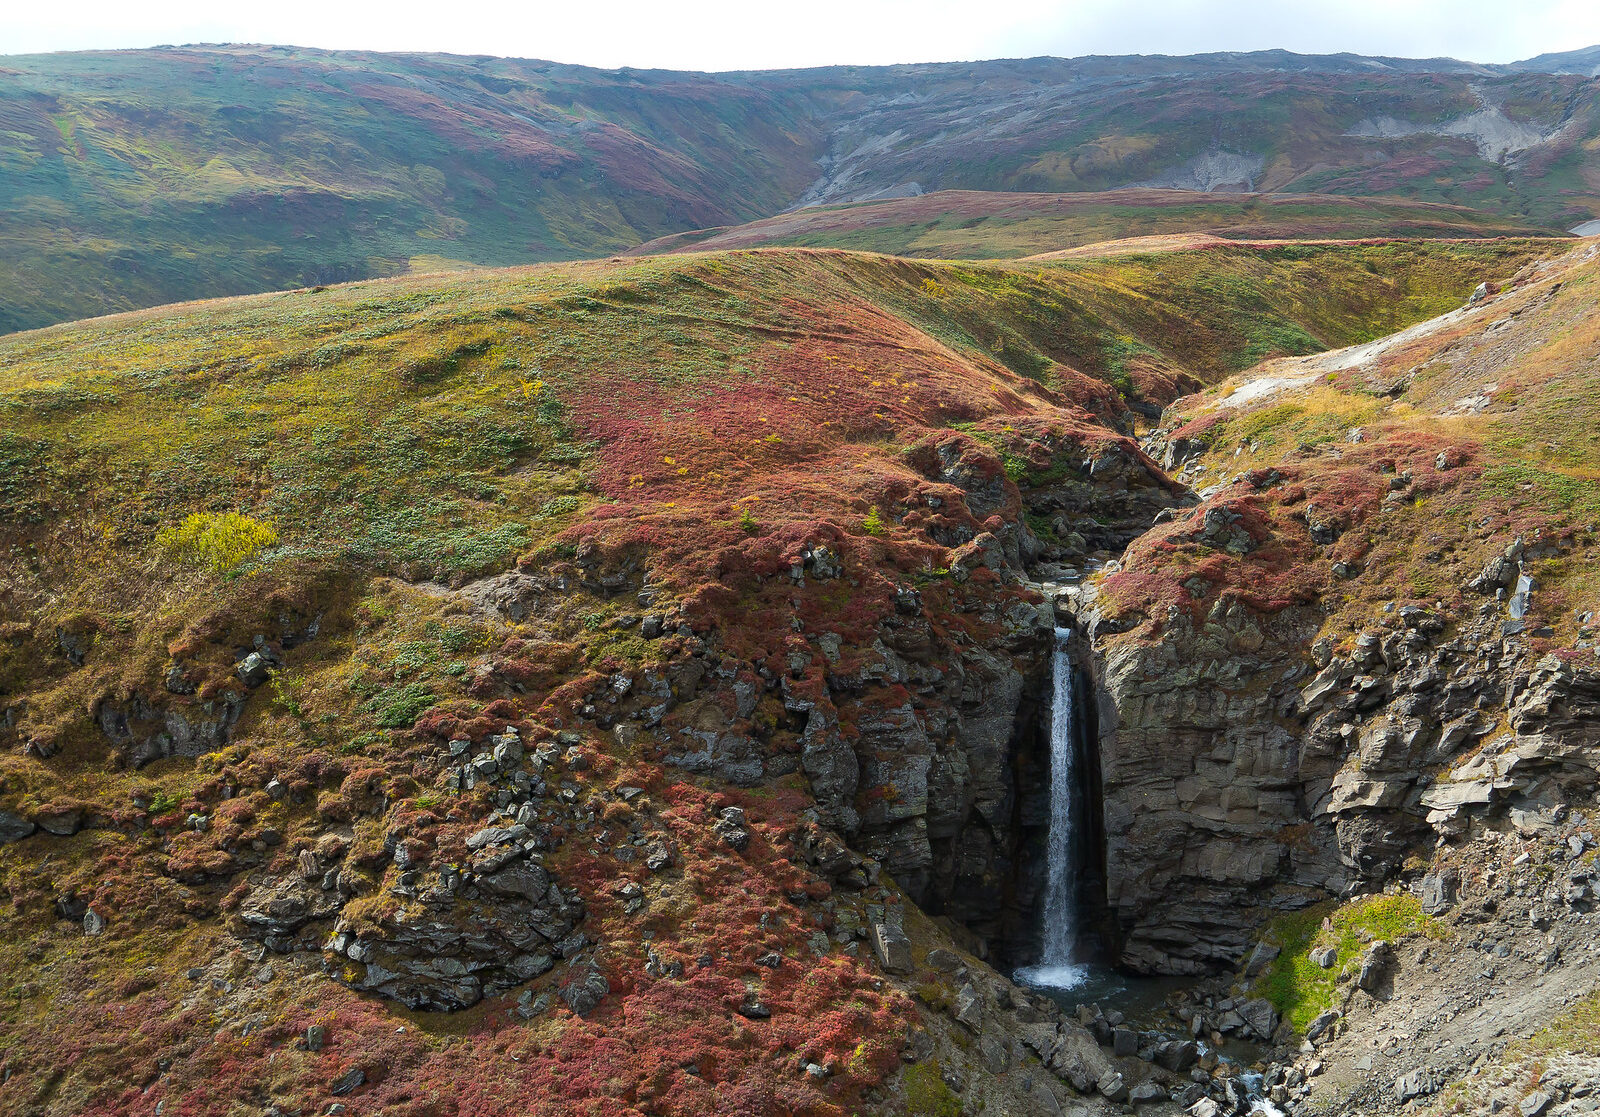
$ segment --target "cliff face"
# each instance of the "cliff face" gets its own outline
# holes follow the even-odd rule
[[[1509,472],[1508,445],[1491,422],[1442,424],[1412,408],[1388,418],[1373,385],[1460,416],[1493,408],[1492,394],[1460,398],[1461,380],[1491,369],[1519,383],[1524,407],[1536,408],[1569,377],[1574,304],[1564,302],[1563,285],[1593,282],[1584,253],[1557,264],[1525,269],[1503,292],[1389,342],[1264,371],[1261,392],[1185,401],[1149,442],[1161,458],[1207,495],[1195,510],[1167,515],[1133,544],[1081,616],[1092,639],[1104,791],[1108,907],[1121,964],[1149,973],[1200,972],[1234,964],[1266,923],[1285,912],[1405,880],[1421,851],[1493,830],[1550,828],[1596,791],[1592,589],[1595,538],[1530,481],[1500,499],[1485,489]],[[1319,378],[1355,367],[1360,380],[1336,391]]]
[[[1315,842],[1294,841],[1293,829],[1307,820],[1301,780],[1301,740],[1276,715],[1303,671],[1294,652],[1315,629],[1315,620],[1301,613],[1263,622],[1226,609],[1197,627],[1185,618],[1152,644],[1102,638],[1096,642],[1101,760],[1103,776],[1108,906],[1121,934],[1119,962],[1145,973],[1194,973],[1232,964],[1275,909],[1309,902],[1317,888],[1338,887],[1337,868]]]

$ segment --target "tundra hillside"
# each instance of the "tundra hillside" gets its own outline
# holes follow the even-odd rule
[[[1549,241],[1222,248],[1021,265],[934,263],[829,251],[772,250],[370,282],[154,310],[19,335],[0,342],[0,874],[8,899],[0,948],[13,981],[1,1010],[5,1112],[214,1114],[267,1112],[502,1113],[955,1113],[964,1104],[1020,1114],[1149,1081],[1164,1097],[1187,1087],[1156,1064],[1104,1055],[1089,1032],[998,976],[979,956],[1029,935],[1040,829],[1021,808],[1053,617],[1027,570],[1111,556],[1193,498],[1132,441],[1133,428],[1179,395],[1266,360],[1372,340],[1460,305],[1482,278],[1524,274]],[[1105,584],[1105,599],[1138,616],[1167,575]],[[1489,453],[1456,440],[1463,476]],[[1252,588],[1269,605],[1295,589]]]

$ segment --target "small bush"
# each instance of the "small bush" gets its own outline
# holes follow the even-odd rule
[[[748,534],[754,534],[758,531],[760,526],[749,507],[745,506],[741,509],[738,523],[740,528]]]
[[[869,535],[881,536],[886,533],[886,525],[878,509],[874,506],[863,520],[863,528]]]
[[[434,705],[437,700],[432,691],[423,683],[410,683],[402,686],[388,688],[379,692],[367,704],[367,708],[377,715],[377,723],[381,728],[392,729],[410,728],[421,714]]]
[[[184,564],[203,566],[215,573],[224,573],[235,568],[264,549],[278,543],[278,535],[272,526],[236,512],[192,514],[180,525],[162,530],[156,537],[156,545],[166,556]]]

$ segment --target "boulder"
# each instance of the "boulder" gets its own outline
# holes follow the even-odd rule
[[[1422,1067],[1412,1071],[1396,1080],[1393,1087],[1395,1102],[1403,1103],[1417,1097],[1425,1096],[1436,1091],[1439,1085],[1438,1080],[1430,1068]]]
[[[1314,1042],[1328,1032],[1340,1017],[1340,1013],[1332,1008],[1325,1010],[1312,1020],[1305,1030],[1305,1039]]]
[[[1154,1057],[1156,1064],[1169,1071],[1180,1074],[1186,1072],[1199,1061],[1199,1045],[1191,1040],[1169,1040],[1157,1045]]]
[[[969,982],[962,987],[951,1005],[951,1015],[961,1024],[976,1033],[982,1031],[983,1005],[981,996],[973,984]]]
[[[1279,955],[1281,951],[1280,947],[1264,942],[1259,942],[1255,947],[1245,965],[1245,976],[1250,977],[1258,976],[1265,971]]]
[[[1115,1068],[1088,1031],[1080,1025],[1070,1021],[1062,1025],[1061,1037],[1050,1060],[1050,1068],[1080,1093],[1087,1093],[1115,1074]]]
[[[1236,1010],[1251,1031],[1261,1040],[1269,1042],[1278,1025],[1279,1017],[1275,1008],[1266,998],[1254,998],[1238,1006]]]
[[[1452,871],[1440,873],[1431,873],[1424,876],[1421,883],[1421,902],[1424,912],[1431,915],[1437,915],[1447,910],[1455,903],[1458,886],[1458,876]]]
[[[0,844],[18,841],[33,834],[37,828],[34,822],[8,811],[0,811]]]
[[[886,923],[876,923],[871,926],[868,938],[874,954],[885,971],[894,974],[911,974],[915,969],[910,940],[899,926]]]
[[[1368,950],[1362,961],[1357,981],[1358,988],[1371,993],[1379,989],[1393,959],[1392,950],[1386,942],[1379,941],[1373,944]]]
[[[574,968],[560,988],[559,993],[562,999],[575,1014],[582,1016],[593,1010],[610,991],[609,984],[597,968],[591,964]]]
[[[1537,1091],[1522,1098],[1518,1103],[1518,1110],[1522,1117],[1539,1117],[1546,1112],[1554,1100],[1550,1094],[1542,1091]]]

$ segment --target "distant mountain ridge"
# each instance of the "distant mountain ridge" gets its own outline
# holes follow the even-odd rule
[[[264,46],[199,46],[0,58],[0,333],[87,315],[187,299],[471,264],[500,265],[611,254],[668,233],[744,223],[808,205],[962,190],[1084,193],[1134,185],[1415,199],[1480,210],[1491,217],[1560,231],[1600,215],[1600,173],[1584,144],[1600,135],[1596,85],[1580,71],[1588,50],[1503,65],[1277,52],[1183,56],[1096,57],[709,74],[581,67],[522,59],[326,51]]]

